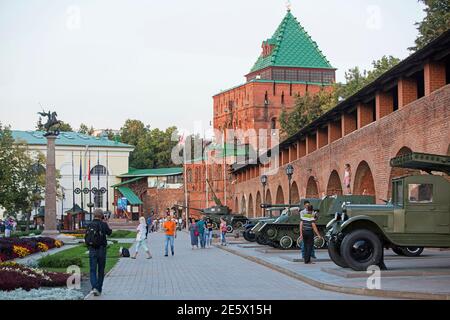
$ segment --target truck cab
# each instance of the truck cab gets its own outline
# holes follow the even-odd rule
[[[418,153],[412,153],[391,160],[391,166],[398,167],[424,170],[430,174],[405,176],[393,179],[392,184],[392,199],[381,205],[367,205],[343,204],[341,212],[336,214],[334,219],[327,224],[327,239],[329,243],[329,253],[332,260],[337,264],[343,267],[350,267],[356,270],[365,270],[371,265],[376,265],[383,261],[383,248],[392,248],[396,253],[409,256],[415,255],[426,247],[433,247],[446,248],[450,247],[450,183],[447,175],[450,170],[450,157]]]

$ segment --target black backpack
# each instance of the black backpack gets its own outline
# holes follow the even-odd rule
[[[126,248],[122,248],[122,257],[130,257],[130,253],[128,249]]]
[[[103,234],[101,230],[101,227],[99,223],[90,223],[87,228],[85,235],[85,242],[88,247],[98,248],[103,245]]]

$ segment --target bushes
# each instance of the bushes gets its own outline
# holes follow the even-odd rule
[[[11,237],[23,237],[33,235],[39,235],[43,232],[40,230],[31,230],[27,232],[26,231],[22,231],[14,232],[12,233]]]
[[[82,261],[81,257],[68,257],[60,258],[49,255],[40,259],[38,263],[38,266],[42,268],[66,268],[73,265],[78,265],[76,266],[82,267]]]
[[[70,275],[62,273],[47,272],[37,269],[27,267],[14,263],[9,262],[5,263],[0,263],[0,290],[9,291],[21,288],[28,291],[28,290],[35,289],[42,287],[58,287],[66,285],[67,280]]]

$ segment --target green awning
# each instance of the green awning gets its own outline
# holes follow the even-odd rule
[[[131,205],[142,205],[143,203],[139,198],[130,188],[126,187],[118,187],[119,192],[126,198],[130,204]]]
[[[122,186],[142,179],[146,177],[137,177],[135,178],[124,181],[121,181],[123,182],[110,186],[114,188],[117,187]]]

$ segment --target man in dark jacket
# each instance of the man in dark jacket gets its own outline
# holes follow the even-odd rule
[[[112,230],[109,228],[108,224],[103,221],[104,217],[103,211],[100,209],[96,209],[94,212],[94,219],[89,226],[88,229],[92,227],[99,231],[100,237],[98,246],[89,246],[90,278],[92,289],[91,293],[95,296],[99,296],[101,294],[102,290],[106,260],[107,242],[106,236],[112,234]]]

